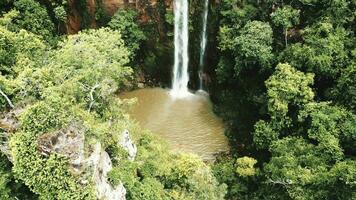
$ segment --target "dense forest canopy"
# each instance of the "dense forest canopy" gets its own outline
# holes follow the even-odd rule
[[[220,23],[218,48],[220,49],[215,88],[216,110],[231,125],[228,134],[236,149],[236,157],[244,155],[257,158],[257,173],[246,177],[238,171],[229,172],[230,176],[218,173],[222,181],[229,183],[228,197],[235,199],[355,199],[355,193],[355,99],[355,39],[354,35],[355,19],[355,4],[351,1],[245,1],[223,0],[220,9]],[[238,164],[226,159],[216,166],[216,170],[235,169]]]
[[[121,100],[116,96],[121,92],[134,89],[143,82],[145,86],[170,86],[173,48],[173,18],[172,1],[137,0],[133,6],[128,0],[111,14],[107,9],[105,0],[86,1],[48,0],[1,0],[0,6],[0,199],[116,199],[100,194],[100,186],[105,185],[116,191],[124,187],[126,199],[226,199],[317,200],[321,199],[340,200],[356,199],[356,49],[355,29],[356,6],[353,0],[232,0],[210,1],[207,32],[208,36],[205,76],[209,78],[207,89],[213,103],[215,113],[221,117],[226,125],[226,135],[230,141],[231,152],[217,156],[215,163],[205,163],[197,155],[172,153],[164,141],[139,127],[127,114],[135,100]],[[200,45],[201,17],[205,2],[197,0],[189,0],[189,26],[190,88],[197,89]],[[109,157],[110,168],[106,175],[100,176],[106,170],[90,159],[98,155],[102,161]],[[129,132],[136,154],[120,142],[123,133]],[[102,180],[92,178],[98,175]]]

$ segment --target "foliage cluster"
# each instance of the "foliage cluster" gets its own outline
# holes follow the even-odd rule
[[[15,0],[7,2],[4,7],[0,8],[0,12],[4,12],[4,19],[8,18],[5,27],[11,31],[17,32],[23,29],[27,30],[39,36],[41,36],[48,42],[54,43],[55,41],[54,37],[56,34],[55,26],[46,8],[37,1],[35,0]],[[6,9],[8,7],[11,9],[8,13]],[[5,8],[5,10],[2,9]]]
[[[110,128],[108,121],[122,124],[124,111],[123,106],[127,104],[115,98],[117,91],[122,90],[128,85],[131,79],[132,69],[126,65],[129,61],[129,52],[124,45],[119,32],[107,29],[93,30],[70,36],[59,44],[59,48],[51,51],[43,40],[32,33],[22,30],[18,32],[11,32],[1,26],[2,52],[12,54],[4,54],[4,57],[1,70],[2,90],[16,107],[21,106],[23,110],[19,120],[21,127],[9,139],[13,165],[12,170],[17,180],[22,181],[35,193],[44,199],[94,199],[93,187],[89,184],[82,185],[79,180],[69,169],[68,159],[63,155],[54,153],[46,157],[39,152],[38,139],[41,135],[52,133],[68,126],[71,121],[81,121],[88,130],[85,134],[88,141],[95,138],[105,144],[105,138],[121,130]],[[12,108],[8,104],[3,103],[2,112]],[[12,51],[6,51],[7,47]],[[5,102],[2,95],[1,100]]]
[[[228,183],[228,199],[354,199],[356,169],[355,164],[355,138],[356,134],[354,80],[355,47],[354,28],[355,8],[352,1],[344,0],[334,1],[330,0],[320,1],[281,1],[277,0],[261,1],[248,1],[222,0],[220,10],[219,53],[219,64],[216,70],[216,82],[211,86],[215,103],[215,109],[229,125],[228,134],[235,153],[232,158],[224,159],[217,163],[214,171],[220,182]],[[258,159],[256,173],[247,179],[233,171],[239,167],[233,161],[245,155]],[[226,171],[226,174],[218,171]]]
[[[146,133],[141,136],[138,140],[138,154],[135,162],[125,161],[127,162],[118,162],[109,175],[113,184],[118,184],[121,180],[128,191],[127,198],[130,199],[188,199],[202,199],[222,199],[225,193],[225,186],[218,183],[207,165],[202,162],[201,158],[195,155],[185,154],[177,154],[173,155],[167,152],[167,146],[158,138]],[[120,156],[126,156],[117,154],[117,158],[121,161]]]
[[[108,25],[111,29],[116,30],[120,32],[125,43],[129,50],[133,53],[137,52],[140,47],[141,44],[146,38],[143,32],[137,23],[137,21],[138,15],[136,11],[132,10],[123,9],[116,12],[114,16],[112,18]]]

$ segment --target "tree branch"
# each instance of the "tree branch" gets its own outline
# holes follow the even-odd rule
[[[266,183],[269,183],[281,185],[285,186],[292,185],[294,184],[292,180],[285,180],[287,181],[283,180],[276,180],[268,179],[270,180],[266,181]]]
[[[285,32],[285,45],[287,48],[288,44],[288,30],[286,27]]]
[[[90,100],[91,100],[88,110],[88,112],[90,112],[93,105],[95,101],[94,100],[93,94],[95,90],[96,89],[101,85],[99,84],[95,84],[91,89],[89,94],[90,96]]]
[[[5,99],[11,108],[14,108],[14,105],[13,104],[7,95],[0,89],[0,93]]]

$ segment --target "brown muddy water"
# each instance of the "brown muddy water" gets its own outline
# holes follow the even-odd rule
[[[131,98],[137,98],[137,103],[130,112],[131,117],[139,123],[141,127],[149,130],[165,139],[175,151],[180,151],[197,154],[206,160],[210,160],[214,158],[214,154],[227,151],[229,150],[227,139],[224,134],[224,127],[222,122],[212,111],[212,106],[208,97],[202,93],[198,94],[193,94],[188,97],[180,99],[175,99],[171,97],[168,90],[160,88],[150,88],[148,89],[141,89],[121,94],[120,98],[124,99]]]

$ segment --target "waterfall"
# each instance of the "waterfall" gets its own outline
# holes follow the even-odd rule
[[[174,64],[172,85],[172,90],[171,92],[172,96],[180,98],[187,96],[190,94],[188,90],[188,83],[189,79],[188,68],[189,57],[188,52],[188,0],[174,0],[174,46],[175,50],[174,55]]]
[[[199,72],[198,71],[199,77],[199,90],[203,90],[203,85],[204,67],[204,61],[206,48],[207,42],[207,28],[208,10],[209,0],[205,0],[204,7],[203,17],[203,21],[202,26],[203,24],[202,31],[201,39],[200,48],[201,46],[200,53]]]

